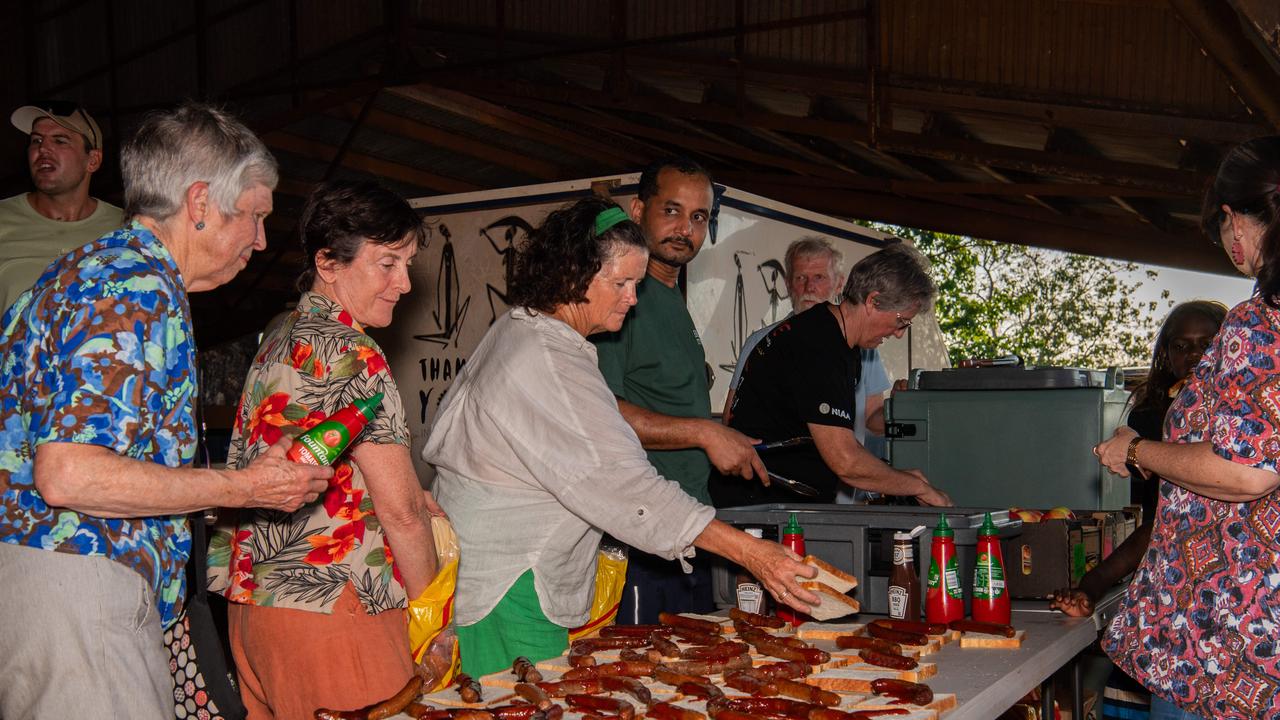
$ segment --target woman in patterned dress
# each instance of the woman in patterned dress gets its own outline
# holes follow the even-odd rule
[[[149,116],[121,152],[127,225],[57,259],[5,314],[0,331],[0,604],[0,716],[12,719],[76,717],[89,708],[103,717],[174,718],[174,686],[161,633],[179,621],[185,598],[185,569],[193,543],[186,514],[212,506],[267,507],[288,511],[318,497],[331,471],[286,461],[284,445],[235,471],[190,468],[197,447],[195,345],[187,293],[211,290],[231,280],[266,243],[263,220],[271,211],[277,164],[260,140],[231,115],[204,105],[190,104]]]
[[[1145,440],[1125,426],[1094,450],[1104,465],[1125,477],[1127,464],[1162,477],[1155,523],[1149,548],[1104,639],[1104,648],[1114,661],[1153,692],[1151,718],[1280,718],[1280,679],[1276,643],[1280,622],[1280,546],[1280,500],[1275,491],[1280,482],[1280,273],[1280,136],[1248,140],[1227,153],[1205,198],[1201,225],[1214,242],[1220,242],[1239,271],[1258,280],[1253,296],[1228,312],[1220,331],[1165,417],[1164,442]]]
[[[303,211],[300,228],[305,258],[297,307],[265,335],[245,383],[229,455],[229,464],[238,467],[251,461],[282,437],[292,437],[354,401],[382,393],[384,400],[374,417],[335,466],[333,479],[320,501],[291,512],[247,512],[213,536],[209,556],[210,588],[229,599],[229,630],[243,698],[252,718],[310,718],[317,707],[359,708],[396,693],[414,672],[405,621],[407,597],[418,597],[436,574],[436,562],[429,515],[440,510],[420,485],[410,459],[408,430],[400,396],[382,351],[364,329],[388,326],[399,298],[411,288],[408,269],[425,238],[422,220],[402,198],[373,182],[331,182],[316,188]]]

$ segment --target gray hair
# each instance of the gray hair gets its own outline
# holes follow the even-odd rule
[[[790,279],[797,258],[826,255],[830,257],[833,276],[838,273],[844,256],[831,245],[830,241],[821,236],[805,236],[793,242],[788,246],[784,258],[784,276]]]
[[[278,180],[277,162],[260,139],[242,123],[226,112],[209,105],[187,102],[172,110],[149,114],[121,153],[121,169],[125,192],[126,216],[147,216],[163,222],[181,210],[187,189],[196,182],[207,181],[211,200],[222,214],[231,216],[236,214],[236,203],[242,193],[256,183],[274,190]]]
[[[930,309],[937,292],[936,285],[929,276],[927,262],[921,254],[904,243],[897,242],[859,260],[850,271],[842,296],[855,303],[862,303],[874,292],[879,293],[876,302],[878,309],[889,311],[899,311],[913,309],[921,313]]]

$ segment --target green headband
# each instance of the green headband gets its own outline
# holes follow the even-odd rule
[[[596,236],[601,235],[620,223],[630,219],[626,213],[616,204],[598,213],[594,222],[594,231]]]

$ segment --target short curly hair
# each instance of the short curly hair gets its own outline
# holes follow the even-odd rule
[[[640,226],[629,219],[617,223],[600,235],[595,232],[595,222],[600,213],[618,206],[612,201],[592,195],[551,212],[518,249],[508,269],[507,285],[509,305],[550,313],[567,304],[585,302],[587,288],[606,262],[629,246],[648,251]]]

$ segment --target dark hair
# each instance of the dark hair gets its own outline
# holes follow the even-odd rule
[[[929,310],[936,294],[936,286],[929,275],[926,262],[921,254],[904,243],[896,242],[859,260],[851,269],[842,296],[855,303],[863,303],[872,292],[878,292],[877,307],[882,310],[896,311],[914,308],[918,313]]]
[[[644,168],[640,176],[637,194],[640,201],[646,202],[659,192],[658,177],[662,170],[670,168],[688,176],[702,176],[707,178],[709,184],[713,183],[711,175],[707,169],[693,159],[683,156],[672,156],[652,162]]]
[[[407,238],[420,248],[424,246],[426,237],[422,218],[403,198],[377,182],[340,180],[321,183],[310,195],[302,213],[299,232],[304,255],[303,268],[297,280],[298,289],[304,292],[311,289],[316,277],[316,255],[322,252],[345,266],[353,260],[366,240],[378,244],[398,246]]]
[[[518,249],[508,269],[507,290],[509,304],[548,313],[566,304],[585,301],[588,287],[605,262],[616,255],[624,247],[647,249],[642,232],[636,223],[628,219],[614,225],[602,234],[597,234],[594,227],[597,216],[609,209],[618,207],[613,201],[592,195],[551,212]]]
[[[1189,318],[1198,316],[1209,320],[1216,328],[1221,326],[1227,312],[1226,306],[1216,301],[1198,300],[1179,304],[1172,309],[1162,324],[1154,344],[1151,366],[1146,380],[1134,389],[1132,397],[1133,410],[1150,410],[1163,417],[1173,401],[1168,395],[1170,389],[1181,379],[1173,371],[1169,355],[1169,347],[1175,329]]]
[[[1215,244],[1221,243],[1222,206],[1226,204],[1233,212],[1251,217],[1264,228],[1260,246],[1261,262],[1257,275],[1257,285],[1265,302],[1273,307],[1279,307],[1277,299],[1280,295],[1280,136],[1268,136],[1249,140],[1232,148],[1221,161],[1214,180],[1206,192],[1201,215],[1201,227]]]

